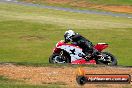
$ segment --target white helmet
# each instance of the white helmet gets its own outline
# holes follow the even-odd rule
[[[72,37],[76,34],[73,30],[69,30],[65,32],[64,37],[66,41],[72,41]]]

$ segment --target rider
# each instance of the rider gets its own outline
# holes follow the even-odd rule
[[[90,53],[93,53],[93,56],[97,54],[97,50],[92,47],[95,46],[91,43],[93,42],[91,42],[84,37],[77,33],[76,34],[73,30],[70,30],[66,31],[64,35],[65,41],[65,43],[71,42],[76,45],[78,45],[81,49],[82,47],[82,49],[85,54],[87,58],[84,59],[90,59],[91,56]]]

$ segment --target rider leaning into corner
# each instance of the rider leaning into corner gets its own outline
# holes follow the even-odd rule
[[[78,46],[83,49],[83,53],[86,55],[84,56],[86,60],[90,60],[88,59],[92,58],[90,54],[92,53],[92,56],[98,56],[100,53],[94,48],[92,47],[95,46],[91,43],[93,42],[91,42],[84,37],[77,33],[76,34],[73,30],[70,30],[66,31],[64,35],[65,41],[65,43],[71,42],[73,44]]]

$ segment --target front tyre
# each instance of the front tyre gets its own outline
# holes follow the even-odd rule
[[[103,64],[112,66],[116,66],[117,64],[117,60],[114,55],[113,55],[110,53],[106,52],[102,52],[102,54],[104,58],[104,60],[98,60],[98,64]]]
[[[60,54],[53,53],[55,54],[52,54],[49,58],[49,63],[54,63],[52,64],[59,63],[70,63],[70,59],[65,56],[61,56]]]
[[[54,63],[52,64],[57,63],[65,63],[62,61],[62,57],[58,54],[52,54],[49,58],[49,63]]]

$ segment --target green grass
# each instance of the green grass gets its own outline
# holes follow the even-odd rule
[[[0,84],[0,88],[60,88],[60,87],[53,85],[42,86],[40,85],[31,85],[21,84],[23,85],[17,84]]]
[[[59,86],[59,82],[58,84],[56,83],[52,83],[52,85],[50,84],[36,85],[31,84],[33,85],[31,85],[27,84],[22,81],[18,80],[10,79],[6,78],[8,77],[0,76],[0,88],[61,88]]]
[[[56,11],[47,9],[43,9],[35,7],[23,6],[12,4],[10,4],[0,3],[0,62],[15,62],[20,63],[35,64],[33,63],[43,64],[48,63],[48,57],[52,54],[52,50],[55,45],[59,40],[63,39],[63,35],[64,33],[69,27],[74,29],[74,31],[78,32],[87,38],[91,40],[95,44],[98,42],[105,42],[110,44],[110,46],[107,50],[114,54],[118,59],[119,65],[123,65],[127,66],[132,65],[132,58],[131,54],[132,48],[131,43],[132,45],[132,35],[131,37],[132,31],[132,19],[124,18],[117,17],[119,18],[117,18],[109,16],[96,15],[84,14],[68,12],[60,11]]]
[[[91,3],[99,4],[110,5],[132,5],[132,0],[84,0]]]

